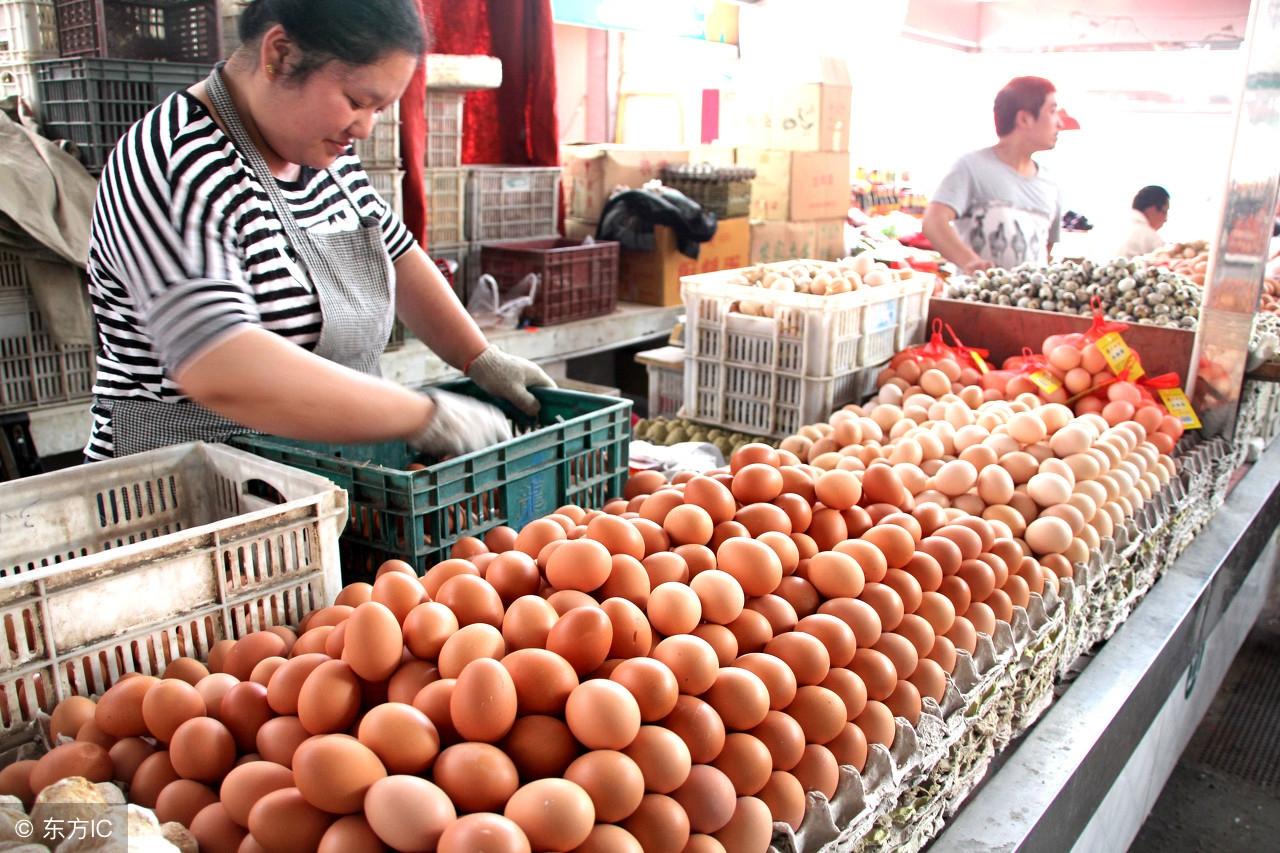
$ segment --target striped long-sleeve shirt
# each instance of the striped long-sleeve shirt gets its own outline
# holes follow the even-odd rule
[[[265,328],[310,351],[319,340],[322,318],[316,292],[296,262],[280,221],[261,183],[201,102],[181,91],[154,108],[124,136],[104,167],[92,219],[88,277],[99,342],[95,395],[169,401],[185,399],[172,378],[174,370],[239,326],[249,324]],[[327,172],[305,168],[297,182],[278,182],[300,227],[316,234],[353,230],[359,225],[355,213]],[[362,216],[377,217],[393,261],[414,247],[414,238],[372,186],[358,158],[349,151],[329,168],[353,196]],[[94,406],[92,434],[85,453],[94,459],[114,456],[110,417],[104,407]]]

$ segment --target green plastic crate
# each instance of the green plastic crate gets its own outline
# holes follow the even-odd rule
[[[454,543],[463,536],[480,536],[496,526],[507,525],[518,528],[569,503],[597,509],[608,499],[622,494],[628,473],[631,401],[558,389],[536,389],[542,408],[536,423],[505,402],[498,403],[467,380],[443,388],[497,403],[511,419],[517,436],[507,443],[409,472],[406,468],[419,460],[405,442],[356,445],[307,442],[262,435],[235,437],[232,443],[266,458],[328,477],[348,492],[351,520],[342,536],[344,582],[368,579],[383,561],[396,557],[412,564],[420,574],[447,557]]]

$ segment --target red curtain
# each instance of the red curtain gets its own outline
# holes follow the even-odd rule
[[[469,93],[465,102],[462,162],[548,166],[559,165],[558,135],[555,108],[556,90],[551,0],[417,0],[434,40],[433,53],[495,56],[503,62],[503,86],[498,90]],[[404,164],[404,219],[410,230],[425,246],[427,216],[423,172],[425,149],[425,68],[419,68],[401,100],[401,145]]]

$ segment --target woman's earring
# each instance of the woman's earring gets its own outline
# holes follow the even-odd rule
[[[272,64],[267,64],[265,69],[268,76],[275,76],[275,66]]]

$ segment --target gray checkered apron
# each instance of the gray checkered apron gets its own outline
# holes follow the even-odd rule
[[[322,315],[321,335],[313,352],[320,356],[366,374],[380,376],[379,360],[391,333],[394,318],[395,272],[376,218],[362,216],[349,192],[332,172],[328,173],[357,215],[359,225],[353,231],[316,235],[305,232],[298,224],[267,163],[249,137],[222,78],[220,62],[207,80],[209,96],[231,139],[264,188],[277,215],[294,258],[316,292]],[[166,402],[128,398],[98,397],[95,402],[110,414],[117,457],[190,441],[219,442],[252,431],[192,401]]]

